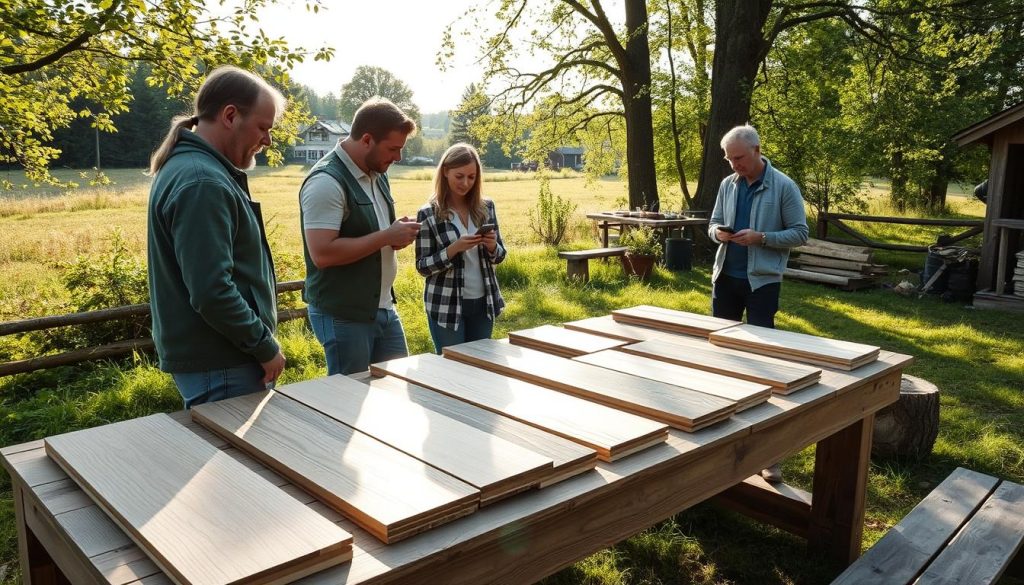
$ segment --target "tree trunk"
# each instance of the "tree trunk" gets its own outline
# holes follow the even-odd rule
[[[931,454],[938,432],[939,418],[939,389],[933,384],[916,376],[904,375],[901,380],[900,397],[897,402],[883,409],[876,414],[873,434],[872,455],[882,457],[901,457],[920,458]]]
[[[645,0],[627,0],[625,5],[626,15],[626,28],[629,39],[625,47],[627,65],[621,68],[624,94],[623,99],[627,144],[626,151],[630,208],[642,207],[647,210],[657,211],[659,207],[655,166],[651,92],[651,73],[647,7]]]
[[[748,121],[755,76],[767,47],[763,35],[762,28],[772,4],[771,0],[719,0],[716,4],[715,31],[715,50],[712,64],[711,103],[708,126],[703,143],[703,153],[697,193],[694,203],[696,209],[709,210],[713,207],[721,180],[731,172],[723,157],[719,142],[722,136],[729,130]]]

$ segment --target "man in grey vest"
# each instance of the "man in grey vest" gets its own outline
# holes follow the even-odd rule
[[[420,224],[405,217],[397,219],[386,172],[392,163],[399,161],[407,139],[416,132],[415,123],[393,103],[383,98],[371,98],[355,112],[350,135],[312,167],[300,190],[301,223],[307,272],[303,297],[307,304],[312,329],[324,348],[329,374],[347,374],[367,371],[370,363],[408,355],[404,331],[394,305],[393,285],[397,272],[396,251],[412,243],[418,234]]]

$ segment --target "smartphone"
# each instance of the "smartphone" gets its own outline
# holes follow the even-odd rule
[[[720,230],[724,231],[728,233],[735,233],[736,230],[733,227],[729,226],[718,226],[717,229]]]
[[[480,226],[476,232],[476,235],[484,235],[496,229],[496,224],[488,223],[489,224],[484,224]]]

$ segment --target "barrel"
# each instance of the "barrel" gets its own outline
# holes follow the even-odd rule
[[[685,238],[678,237],[674,238],[667,238],[665,242],[665,267],[671,270],[683,270],[688,271],[692,269],[692,241]]]

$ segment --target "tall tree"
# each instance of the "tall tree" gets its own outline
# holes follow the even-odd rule
[[[574,119],[575,123],[562,126],[567,143],[580,141],[579,133],[593,133],[609,127],[608,117],[625,120],[625,159],[631,206],[656,209],[659,205],[655,164],[651,104],[651,62],[648,32],[647,4],[645,0],[624,0],[623,26],[616,26],[600,0],[560,0],[556,2],[521,0],[498,0],[495,9],[480,9],[496,16],[501,26],[484,34],[485,81],[501,86],[493,102],[495,115],[505,117],[504,129],[522,132],[518,120],[544,100],[546,115]],[[550,55],[554,62],[547,68],[534,72],[522,71],[513,64],[521,51]],[[448,60],[454,47],[450,28],[446,35],[446,51],[438,59],[443,63]],[[474,20],[469,25],[478,30],[486,24]]]
[[[4,2],[0,22],[0,110],[0,164],[11,163],[23,166],[32,180],[54,182],[46,167],[60,152],[48,145],[55,129],[67,126],[74,118],[89,118],[94,129],[113,132],[112,116],[127,110],[131,99],[130,85],[134,62],[149,62],[154,70],[148,81],[164,85],[172,95],[191,95],[209,67],[230,62],[251,69],[274,64],[276,81],[286,81],[285,70],[309,54],[302,47],[290,48],[283,39],[268,37],[258,26],[256,11],[274,0],[247,0],[237,10],[213,12],[200,0],[175,0],[168,2],[147,2],[143,0],[83,0],[71,4],[46,0],[22,0],[13,5]],[[324,47],[314,53],[316,59],[330,59],[333,50]],[[282,138],[295,125],[286,123],[276,136]],[[306,0],[307,8],[319,9],[319,0]],[[72,103],[99,105],[74,107]]]
[[[386,98],[394,103],[419,124],[421,115],[419,109],[413,101],[413,93],[406,83],[387,70],[379,67],[371,66],[358,66],[350,81],[342,86],[339,102],[339,115],[343,121],[351,122],[356,111],[362,103],[371,98],[377,96]]]
[[[715,22],[715,49],[712,69],[711,104],[707,133],[704,142],[701,172],[695,206],[711,209],[721,180],[730,169],[722,158],[718,142],[721,136],[732,127],[749,121],[752,95],[758,70],[779,35],[785,31],[817,20],[832,19],[844,22],[852,33],[897,54],[909,56],[915,48],[903,45],[897,31],[880,26],[891,19],[907,15],[926,14],[936,15],[948,22],[958,19],[976,20],[988,17],[997,10],[988,6],[997,3],[969,0],[717,0]]]
[[[478,148],[482,146],[481,140],[473,134],[473,126],[481,117],[490,114],[490,100],[475,83],[471,83],[463,92],[461,101],[458,107],[449,114],[450,126],[449,144],[461,142],[469,143]]]

